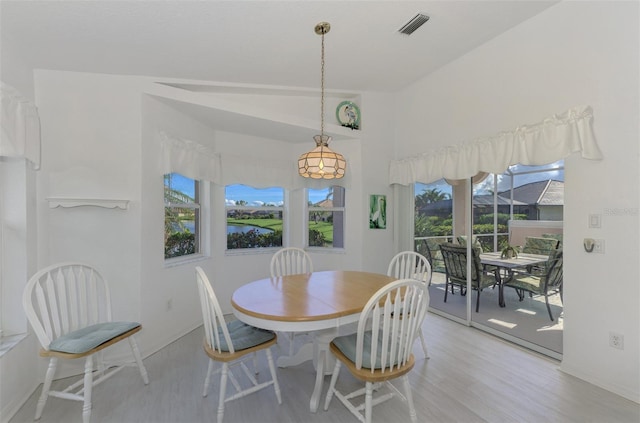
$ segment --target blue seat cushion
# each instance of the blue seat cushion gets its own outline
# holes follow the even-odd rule
[[[85,353],[112,339],[117,337],[135,328],[140,326],[140,323],[134,322],[121,322],[108,322],[96,324],[70,332],[54,340],[49,346],[49,350],[66,353],[77,354]]]
[[[262,329],[251,326],[244,323],[239,320],[235,320],[227,323],[227,327],[235,352],[256,346],[276,338],[275,332]],[[223,335],[222,328],[218,328],[218,332],[220,341],[220,350],[223,351],[228,352],[229,348]]]
[[[367,331],[363,334],[364,338],[363,347],[362,368],[382,369],[381,361],[382,345],[382,338],[381,334],[378,338],[377,356],[372,368],[371,357],[372,331]],[[356,345],[357,333],[334,338],[333,343],[349,360],[355,363],[356,361]],[[393,364],[397,365],[397,357]],[[387,359],[389,356],[389,350],[387,353]],[[387,367],[389,367],[389,363],[387,363]]]

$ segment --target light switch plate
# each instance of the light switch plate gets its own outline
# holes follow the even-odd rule
[[[602,215],[600,214],[590,214],[589,217],[589,228],[601,228],[601,223]]]

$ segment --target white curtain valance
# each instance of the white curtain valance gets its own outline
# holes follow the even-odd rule
[[[289,190],[293,190],[305,188],[323,188],[335,185],[346,186],[350,178],[346,177],[341,179],[327,180],[317,180],[304,178],[298,175],[297,160],[278,159],[243,155],[221,154],[197,142],[176,137],[160,131],[159,137],[162,153],[162,170],[164,174],[173,173],[178,173],[192,179],[207,180],[222,186],[233,184],[244,184],[255,188],[282,187]]]
[[[462,145],[445,147],[435,151],[403,159],[392,161],[390,165],[390,184],[406,185],[417,182],[428,183],[444,178],[452,180],[468,179],[481,172],[502,173],[511,165],[517,164],[530,165],[543,165],[562,159],[575,152],[581,152],[582,158],[598,160],[603,158],[597,145],[592,126],[593,114],[591,106],[580,106],[569,109],[565,113],[548,118],[539,123],[518,127],[513,131],[500,133],[493,137],[478,139]]]
[[[21,158],[28,160],[36,170],[40,168],[40,151],[41,147],[40,126],[40,121],[37,107],[14,88],[0,81],[0,98],[1,102],[0,121],[0,157]]]
[[[222,179],[222,174],[221,157],[210,148],[193,141],[174,137],[162,132],[159,134],[161,149],[163,174],[178,173],[191,179],[206,180],[216,183],[220,183]]]

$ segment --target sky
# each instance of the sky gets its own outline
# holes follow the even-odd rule
[[[226,205],[236,205],[235,201],[245,200],[249,206],[260,206],[267,203],[279,206],[284,204],[284,189],[275,187],[262,189],[257,189],[243,185],[229,185],[226,190],[226,196],[225,201]],[[172,177],[172,184],[173,188],[186,194],[193,198],[194,196],[194,187],[193,180],[177,174]],[[314,203],[325,199],[329,189],[323,189],[321,190],[309,190],[310,200]]]

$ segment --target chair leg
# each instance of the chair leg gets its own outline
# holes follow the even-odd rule
[[[373,387],[373,383],[367,381],[365,387],[365,423],[371,423],[372,413],[372,405]]]
[[[258,364],[258,360],[257,351],[253,353],[253,360],[254,374],[257,375],[259,374]]]
[[[418,332],[421,343],[422,348],[423,350],[424,356],[427,360],[429,358],[428,353],[427,346],[424,337],[422,329],[421,328]]]
[[[335,385],[337,381],[341,365],[341,362],[337,359],[335,364],[330,383],[325,400],[324,409],[326,412],[328,409],[331,401],[335,391]]]
[[[417,417],[413,400],[411,388],[408,377],[409,376],[405,374],[402,378],[405,391],[405,397],[407,401],[409,408],[410,417],[412,422],[417,422]]]
[[[476,312],[479,312],[479,308],[480,294],[480,289],[478,289],[477,292],[476,308]]]
[[[208,387],[209,389],[211,375],[213,371],[214,364],[213,360],[209,359],[207,374],[206,373],[202,397],[206,397],[208,393]]]
[[[149,384],[148,374],[144,365],[136,342],[133,336],[130,336],[128,339],[133,354],[143,381],[145,385]]]
[[[41,394],[37,404],[35,420],[39,420],[42,414],[45,405],[47,401],[51,385],[57,367],[58,357],[51,357],[50,359],[48,368],[46,372]]]
[[[227,362],[225,362],[222,367],[221,376],[219,398],[219,402],[217,416],[217,422],[222,423],[224,413],[224,409],[226,393],[226,388],[228,375],[229,367]]]
[[[266,351],[267,358],[270,371],[273,382],[275,394],[277,398],[278,404],[282,404],[281,393],[277,376],[274,362],[271,350],[270,348],[267,348]]]
[[[448,290],[449,283],[448,280],[446,280],[445,285],[445,293],[444,300],[445,304],[447,302]],[[453,288],[453,285],[452,286]]]
[[[545,301],[548,313],[551,320],[552,321],[554,321],[554,318],[553,318],[550,306],[548,299],[548,296],[545,292]]]
[[[83,423],[90,423],[90,420],[92,408],[92,401],[93,375],[93,356],[91,355],[86,357],[84,375],[84,391],[83,396],[84,400],[83,405]]]

